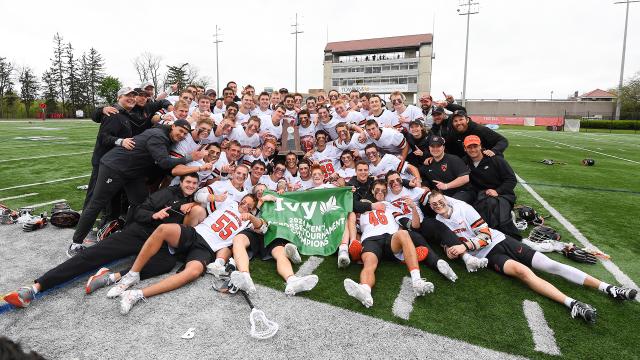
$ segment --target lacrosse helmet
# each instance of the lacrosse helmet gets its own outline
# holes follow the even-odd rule
[[[97,235],[97,241],[101,241],[105,239],[109,236],[113,234],[121,231],[124,227],[125,223],[123,219],[119,218],[106,223],[103,227],[98,230]]]
[[[559,241],[561,239],[561,235],[557,231],[550,227],[542,225],[539,225],[534,227],[531,231],[529,235],[529,241],[540,243],[549,240]]]
[[[523,219],[513,211],[511,211],[512,220],[515,226],[519,231],[523,231],[527,229],[528,225],[527,221]]]
[[[585,166],[591,166],[595,165],[595,163],[594,159],[588,158],[582,160],[582,164]]]
[[[544,224],[544,218],[539,215],[532,207],[524,205],[520,205],[522,206],[517,206],[513,209],[517,209],[517,217],[526,221],[527,223],[535,225],[540,225]]]

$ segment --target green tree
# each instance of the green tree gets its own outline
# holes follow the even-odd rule
[[[62,111],[64,112],[66,96],[65,98],[65,79],[66,73],[64,57],[65,57],[66,46],[63,42],[62,36],[57,33],[54,36],[54,54],[51,60],[52,64],[49,71],[56,83],[57,90],[57,97],[61,100],[62,104]]]
[[[620,119],[628,119],[632,120],[640,118],[640,71],[631,78],[625,81],[621,90],[621,108]]]
[[[29,115],[30,108],[33,103],[37,97],[39,88],[38,80],[34,73],[32,69],[26,66],[21,69],[19,76],[19,80],[21,88],[20,97],[25,107],[25,112],[28,117]]]
[[[14,117],[17,112],[17,107],[20,99],[13,89],[9,89],[5,94],[3,99],[6,117],[9,118]]]
[[[92,47],[89,51],[87,58],[88,64],[88,85],[87,83],[88,96],[91,101],[91,106],[94,107],[96,106],[97,98],[97,90],[101,83],[104,78],[104,61],[101,55],[96,49]]]
[[[117,94],[118,90],[122,87],[120,80],[115,77],[109,76],[105,76],[100,85],[97,92],[99,96],[103,98],[106,102],[110,104],[114,104],[117,100]]]
[[[189,69],[188,67],[189,63],[185,63],[179,66],[166,65],[168,69],[165,77],[164,86],[165,88],[169,88],[173,84],[178,84],[178,91],[180,91],[189,83],[188,74]]]
[[[65,65],[65,75],[64,80],[68,93],[67,93],[69,102],[67,112],[73,113],[81,107],[83,90],[79,74],[79,65],[74,56],[72,44],[68,43],[65,49],[64,57]]]
[[[1,117],[3,112],[5,103],[4,100],[5,94],[13,90],[14,81],[13,79],[14,65],[4,57],[0,57],[0,115]]]
[[[42,95],[47,106],[48,112],[56,112],[58,107],[57,100],[57,83],[55,78],[50,71],[45,71],[42,76],[43,88],[42,86],[43,91]]]

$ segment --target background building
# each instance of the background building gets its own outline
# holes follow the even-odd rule
[[[323,85],[325,91],[335,89],[342,93],[347,93],[353,89],[379,94],[387,100],[390,93],[397,90],[403,92],[407,98],[407,103],[417,103],[417,93],[430,91],[432,66],[432,48],[433,38],[432,34],[413,35],[368,39],[334,42],[327,43],[325,49]]]

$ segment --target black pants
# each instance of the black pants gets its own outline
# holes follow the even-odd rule
[[[95,165],[92,166],[92,171],[88,185],[86,196],[84,202],[82,209],[86,208],[89,202],[94,191],[96,179],[98,174],[99,166]]]
[[[509,199],[502,196],[494,197],[486,196],[483,191],[480,191],[476,201],[473,206],[485,221],[489,227],[497,230],[509,235],[517,240],[523,240],[519,230],[515,226],[511,214],[513,208],[513,204]]]
[[[424,261],[428,267],[437,270],[437,263],[440,258],[432,249],[428,244],[424,237],[419,232],[412,230],[407,230],[411,238],[413,243],[416,248],[420,246],[426,247],[428,249],[428,253],[426,258]]]
[[[94,191],[88,204],[83,211],[73,236],[73,242],[78,244],[82,243],[91,229],[101,210],[111,203],[111,201],[122,188],[126,193],[130,204],[133,207],[142,203],[148,195],[148,190],[145,184],[145,178],[135,179],[128,179],[123,177],[121,173],[101,164],[96,179]]]
[[[152,230],[134,223],[121,232],[113,234],[106,239],[86,249],[80,253],[50,270],[35,280],[45,290],[56,286],[77,276],[92,270],[96,270],[102,266],[116,260],[138,254]],[[145,279],[163,274],[172,270],[176,263],[176,258],[169,253],[164,244],[158,253],[154,255],[144,267],[140,273],[141,279]],[[126,273],[128,271],[121,271],[122,276]]]
[[[432,244],[439,245],[443,247],[448,247],[458,245],[462,244],[461,243],[457,236],[443,223],[433,218],[425,217],[421,225],[421,229],[420,231],[426,240]]]

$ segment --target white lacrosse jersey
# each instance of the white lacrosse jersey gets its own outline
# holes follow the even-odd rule
[[[221,249],[231,246],[233,238],[240,232],[250,226],[250,221],[242,221],[237,201],[225,201],[221,206],[206,217],[200,224],[195,227],[196,232],[205,240],[211,249],[215,252]]]
[[[366,119],[370,114],[369,110],[367,110],[363,108],[360,109],[360,114]]]
[[[258,133],[251,136],[247,135],[243,126],[238,123],[233,129],[229,136],[228,135],[229,140],[237,140],[241,144],[242,148],[256,148],[260,146],[261,141]]]
[[[294,110],[286,110],[285,114],[283,117],[282,122],[287,121],[288,121],[290,125],[297,125],[297,112]]]
[[[407,145],[405,137],[398,131],[394,129],[390,128],[380,128],[381,134],[379,139],[371,139],[371,141],[377,145],[381,149],[385,152],[398,155],[402,153],[402,149]]]
[[[197,191],[194,196],[194,200],[202,205],[207,211],[207,213],[211,213],[221,206],[225,202],[230,199],[237,203],[239,203],[248,192],[244,187],[240,190],[234,187],[230,180],[219,180],[221,181],[216,181],[209,185]],[[227,191],[227,199],[223,202],[213,202],[209,201],[209,195],[218,195],[223,193]]]
[[[347,150],[354,150],[363,151],[368,144],[372,142],[370,138],[366,134],[362,134],[367,140],[363,143],[359,142],[360,133],[354,132],[349,142],[347,143],[341,142],[341,140],[339,139],[333,141],[334,146],[338,148],[338,149],[342,151]],[[367,157],[361,154],[362,159]]]
[[[253,116],[265,117],[269,117],[270,118],[273,112],[274,111],[268,108],[265,110],[263,110],[258,107],[256,107],[249,113]]]
[[[408,130],[409,128],[409,122],[411,121],[418,120],[424,123],[424,115],[422,112],[422,110],[417,107],[413,105],[407,105],[405,110],[401,115],[409,120],[409,121],[405,123],[401,123],[404,129]]]
[[[199,186],[209,179],[212,178],[212,170],[203,170],[197,172],[199,179]],[[190,166],[188,167],[194,166],[201,167],[205,165],[207,163],[202,159],[200,160],[196,160],[188,163],[184,166]],[[170,186],[178,185],[180,182],[180,178],[181,177],[177,176],[172,179]]]
[[[330,136],[331,140],[333,140],[337,138],[337,132],[335,128],[340,121],[338,121],[335,116],[327,123],[324,123],[320,120],[316,126],[317,131],[318,130],[325,130],[329,135]],[[330,139],[327,139],[328,142]]]
[[[272,163],[272,160],[266,158],[261,153],[261,155],[257,157],[250,154],[248,155],[244,155],[242,159],[242,163],[250,168],[253,161],[258,160],[262,161],[267,167]]]
[[[286,182],[286,179],[282,178],[281,180],[277,181],[272,180],[270,175],[266,174],[262,175],[260,179],[260,183],[264,184],[268,189],[273,191],[277,191],[277,186],[280,181],[282,181]]]
[[[261,119],[261,123],[260,132],[265,132],[263,133],[269,134],[264,138],[270,137],[277,141],[280,141],[282,137],[282,133],[283,129],[282,126],[282,122],[277,126],[272,123],[271,117],[265,117]]]
[[[243,112],[238,111],[236,115],[236,123],[239,124],[246,124],[251,116],[250,112],[246,113],[248,114],[241,113]]]
[[[305,152],[310,151],[315,145],[315,139],[316,127],[312,121],[307,128],[303,127],[302,125],[298,126],[299,138],[301,149]]]
[[[190,154],[194,151],[198,149],[199,145],[193,138],[190,132],[184,139],[177,143],[175,143],[171,146],[170,155],[177,158],[182,158]]]
[[[371,175],[378,179],[384,178],[388,171],[393,170],[399,172],[402,178],[411,179],[414,177],[411,174],[407,172],[408,166],[406,162],[401,160],[396,156],[389,154],[385,154],[380,160],[378,164],[376,165],[372,163],[369,164],[369,171]]]
[[[319,151],[317,148],[310,158],[313,161],[317,161],[325,174],[325,178],[326,177],[334,173],[340,166],[339,162],[339,158],[342,152],[337,148],[332,144],[334,143],[329,142],[323,151]]]
[[[338,114],[334,115],[332,120],[337,120],[338,123],[343,122],[347,124],[349,124],[360,125],[360,124],[365,118],[361,113],[354,111],[348,111],[347,115],[344,118],[339,115]]]
[[[395,113],[390,111],[384,108],[383,111],[378,117],[371,113],[367,118],[367,120],[372,119],[376,120],[380,128],[387,127],[393,127],[401,131],[402,127],[399,121],[399,117]],[[364,122],[362,126],[364,128]]]
[[[392,204],[385,201],[385,211],[377,210],[372,210],[361,214],[359,218],[359,225],[362,233],[361,240],[363,243],[367,238],[380,235],[387,234],[393,235],[400,230],[399,225],[396,220],[395,217],[400,215]]]
[[[411,189],[403,187],[400,193],[396,195],[389,190],[384,200],[387,201],[394,205],[402,215],[398,218],[407,218],[410,222],[412,218],[412,210],[406,203],[403,198],[406,197],[410,197],[417,206],[420,222],[422,222],[424,218],[420,205],[426,206],[428,203],[428,192],[424,189],[418,187]]]
[[[213,176],[215,177],[219,177],[222,179],[228,179],[228,177],[232,174],[228,173],[222,171],[223,167],[230,164],[235,165],[239,165],[239,161],[229,161],[227,157],[226,152],[222,151],[218,160],[215,164],[213,170]]]
[[[460,238],[469,239],[476,238],[479,233],[489,234],[491,240],[482,247],[476,250],[470,252],[470,254],[480,258],[485,257],[495,245],[505,239],[505,235],[501,232],[497,230],[489,228],[486,223],[472,206],[462,201],[447,196],[443,196],[453,211],[449,219],[437,214],[436,219],[444,224]]]
[[[345,180],[345,182],[347,182],[353,177],[356,175],[355,168],[340,168],[337,172],[339,176]]]

